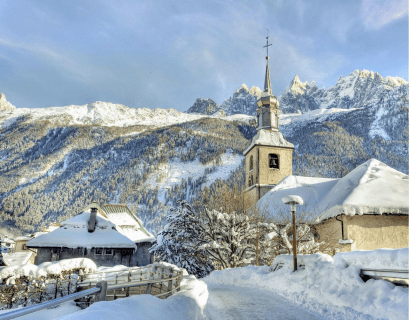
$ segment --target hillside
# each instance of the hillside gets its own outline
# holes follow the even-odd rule
[[[13,106],[2,96],[2,106],[8,106],[0,110],[0,217],[3,225],[18,233],[35,230],[55,220],[60,221],[73,216],[93,200],[116,203],[126,203],[140,216],[147,228],[155,232],[161,228],[168,207],[175,204],[178,199],[195,200],[206,185],[214,190],[224,187],[242,186],[244,179],[242,152],[246,149],[255,133],[254,102],[260,89],[243,86],[219,107],[205,99],[196,105],[194,113],[188,114],[170,109],[134,109],[118,104],[96,102],[85,105],[37,109],[20,109]],[[293,174],[326,177],[341,177],[360,164],[371,158],[375,158],[402,172],[408,173],[408,84],[395,78],[381,78],[371,74],[363,80],[352,73],[347,83],[354,83],[352,104],[347,104],[332,88],[343,90],[347,85],[345,81],[338,81],[336,86],[322,92],[319,96],[308,88],[284,92],[281,105],[284,111],[280,119],[280,128],[286,138],[296,146],[293,162]],[[304,96],[294,113],[285,103],[291,96],[295,99]],[[371,96],[357,93],[365,82],[367,88],[375,88]],[[320,108],[301,104],[314,98]],[[206,114],[200,114],[200,105],[206,107]],[[358,96],[367,104],[360,106]],[[246,114],[237,114],[240,109]]]

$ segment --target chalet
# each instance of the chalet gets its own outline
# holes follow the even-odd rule
[[[28,234],[18,237],[14,238],[15,244],[14,252],[17,253],[23,252],[24,253],[30,253],[30,257],[29,260],[33,265],[35,261],[35,257],[37,253],[35,249],[31,249],[27,248],[27,242],[41,235],[48,233],[57,229],[61,226],[61,225],[57,223],[54,223],[49,226],[45,228],[40,232],[36,232],[32,234]]]
[[[63,259],[86,257],[91,259],[99,266],[108,266],[123,265],[127,266],[146,265],[153,262],[153,258],[148,251],[151,242],[155,240],[153,236],[143,228],[142,223],[126,206],[118,205],[106,205],[101,207],[97,203],[93,203],[90,207],[82,213],[62,222],[60,227],[49,233],[44,234],[34,239],[28,241],[26,247],[37,250],[37,255],[35,261],[37,265],[47,261],[57,261]]]

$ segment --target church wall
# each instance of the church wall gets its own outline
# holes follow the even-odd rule
[[[380,248],[388,248],[395,249],[407,247],[409,246],[409,236],[408,215],[356,215],[347,217],[347,233],[348,239],[353,239],[356,244],[356,250],[374,250]]]
[[[325,242],[321,251],[324,251],[325,248],[328,248],[330,254],[334,254],[333,249],[339,248],[343,251],[339,243],[339,239],[342,239],[342,233],[341,222],[333,218],[327,220],[322,223],[314,225],[315,228],[319,236],[316,240],[318,242]]]
[[[244,205],[246,211],[252,204],[253,204],[259,200],[259,188],[256,186],[254,186],[254,187],[244,192]]]
[[[292,175],[292,149],[288,148],[270,147],[264,146],[260,146],[260,173],[259,184],[270,184],[274,185],[278,183],[287,176]],[[269,153],[277,154],[279,158],[279,169],[275,169],[269,168]]]
[[[399,248],[409,247],[409,233],[408,216],[402,215],[364,215],[346,216],[344,215],[337,218],[344,221],[344,239],[351,239],[355,242],[351,244],[340,245],[339,241],[342,237],[341,221],[332,218],[314,226],[319,236],[318,242],[325,241],[331,249],[339,247],[342,252],[358,250],[374,250],[382,248],[398,249]]]

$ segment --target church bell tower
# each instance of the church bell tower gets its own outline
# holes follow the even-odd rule
[[[287,141],[279,130],[279,116],[280,112],[278,99],[272,94],[270,77],[268,47],[272,45],[268,43],[269,37],[267,33],[267,44],[263,47],[267,47],[266,66],[266,70],[264,86],[264,90],[258,98],[257,103],[258,107],[257,112],[257,132],[250,145],[244,152],[245,157],[246,183],[246,187],[244,191],[244,200],[246,209],[250,207],[255,203],[285,177],[292,174],[292,153],[295,146]]]

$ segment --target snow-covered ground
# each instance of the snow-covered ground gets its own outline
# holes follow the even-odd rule
[[[71,303],[59,306],[52,313],[47,309],[21,319],[141,319],[176,319],[180,320],[203,319],[217,320],[222,319],[363,319],[408,319],[409,297],[407,288],[399,287],[382,280],[369,280],[365,283],[359,276],[360,268],[365,267],[407,269],[409,248],[390,250],[360,251],[338,254],[332,257],[322,254],[300,256],[300,261],[305,265],[305,269],[300,269],[296,272],[292,271],[292,255],[281,256],[276,260],[285,264],[282,268],[273,272],[268,266],[260,267],[250,266],[243,268],[226,269],[222,271],[215,271],[200,281],[193,276],[185,274],[182,284],[182,290],[164,301],[150,295],[139,295],[108,302],[99,302],[81,311]]]

